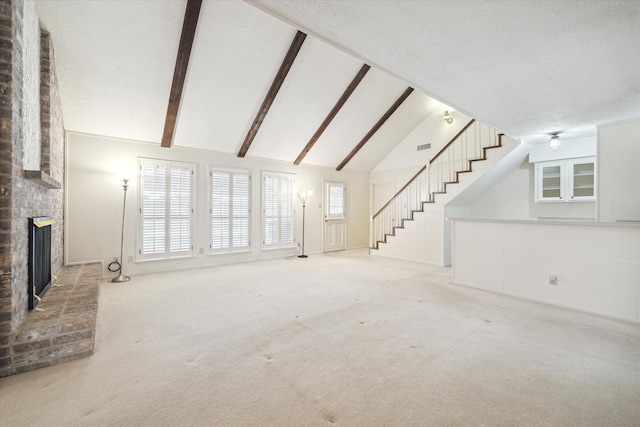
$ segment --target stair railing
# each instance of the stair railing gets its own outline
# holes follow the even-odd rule
[[[381,208],[371,217],[370,232],[370,247],[377,249],[379,242],[386,242],[386,237],[395,233],[395,229],[403,227],[406,220],[413,220],[414,212],[423,212],[424,204],[434,202],[434,194],[446,194],[446,184],[458,183],[458,173],[471,172],[471,165],[473,161],[484,160],[486,149],[501,146],[500,135],[496,130],[473,119],[464,127]]]
[[[464,128],[429,161],[431,167],[429,171],[430,181],[434,184],[428,188],[432,194],[446,194],[446,184],[458,183],[459,173],[471,172],[471,165],[473,161],[484,160],[487,149],[501,146],[500,134],[494,129],[472,119]]]
[[[424,184],[429,175],[424,173],[427,168],[426,164],[371,218],[371,232],[370,247],[377,247],[377,241],[384,241],[386,235],[391,233],[395,227],[400,226],[403,219],[412,217],[414,211],[422,210],[421,200],[428,195],[428,185]]]

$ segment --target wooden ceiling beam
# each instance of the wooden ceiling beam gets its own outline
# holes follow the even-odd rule
[[[413,92],[413,88],[409,87],[404,92],[396,101],[385,113],[371,129],[336,168],[337,171],[341,171],[344,167],[383,125],[399,107],[408,97]]]
[[[298,30],[266,96],[253,122],[238,153],[238,157],[244,157],[249,149],[263,122],[267,115],[269,110],[277,95],[306,37],[306,34]]]
[[[365,63],[361,68],[325,119],[296,159],[294,162],[295,165],[299,165],[326,129],[349,98],[371,67]]]
[[[186,76],[197,25],[202,2],[202,0],[187,0],[187,4],[182,29],[171,88],[165,121],[163,134],[160,146],[168,148],[173,144],[173,137]]]

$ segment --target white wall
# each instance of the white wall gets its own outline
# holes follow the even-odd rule
[[[323,220],[322,199],[324,179],[346,182],[347,200],[347,245],[348,249],[368,247],[368,173],[347,171],[338,172],[331,168],[295,166],[291,163],[254,158],[239,158],[234,155],[174,147],[167,149],[154,144],[73,133],[67,133],[67,167],[65,221],[65,260],[66,264],[93,261],[104,261],[104,275],[114,275],[106,270],[106,265],[120,255],[120,241],[123,197],[122,178],[126,175],[131,178],[127,199],[126,226],[123,272],[132,275],[286,256],[294,254],[295,249],[261,251],[261,170],[296,173],[296,188],[315,191],[307,203],[305,231],[305,254],[322,252]],[[129,256],[135,256],[138,203],[137,157],[153,158],[196,163],[196,175],[194,256],[190,258],[161,261],[127,262]],[[251,169],[253,177],[252,198],[252,251],[247,253],[206,255],[209,244],[207,165]],[[301,205],[296,198],[296,241],[301,241]],[[201,247],[206,254],[198,254]]]
[[[372,171],[371,177],[375,178],[379,172],[393,170],[399,170],[403,168],[415,169],[424,166],[430,158],[434,157],[444,145],[448,143],[463,127],[467,125],[471,118],[458,111],[455,111],[443,105],[441,108],[437,108],[430,114],[379,163]],[[448,110],[454,119],[453,123],[449,124],[443,120],[443,111]],[[426,150],[417,151],[417,147],[426,143],[431,143],[431,148]]]
[[[502,179],[468,203],[468,217],[482,219],[540,219],[544,220],[549,219],[596,220],[596,202],[583,201],[579,202],[551,202],[535,203],[535,167],[534,162],[595,155],[595,137],[572,140],[562,140],[562,149],[552,150],[545,145],[530,147],[529,160],[525,160]]]
[[[560,219],[595,220],[595,202],[555,202],[535,203],[535,176],[534,165],[526,161],[474,200],[468,206],[468,217],[482,219]]]
[[[444,211],[442,206],[432,207],[427,205],[423,212],[415,213],[414,221],[405,221],[405,229],[396,229],[396,236],[388,238],[390,243],[380,243],[378,251],[372,251],[372,255],[376,255],[413,261],[437,265],[444,265],[444,253],[443,249],[444,227]]]
[[[518,219],[528,219],[532,194],[530,194],[531,168],[529,162],[525,162],[487,190],[468,205],[468,217],[473,218]]]
[[[371,215],[373,215],[393,197],[424,165],[418,165],[409,167],[391,170],[387,170],[370,174],[369,180],[371,196]]]
[[[640,322],[640,227],[626,224],[576,223],[529,221],[460,220],[453,220],[453,282],[534,300]],[[557,285],[549,285],[549,275],[557,275]]]
[[[442,105],[430,114],[405,138],[401,141],[395,149],[372,170],[369,177],[371,198],[370,212],[372,216],[433,157],[471,120],[468,116]],[[455,120],[450,125],[443,120],[443,113],[447,109]],[[426,143],[431,143],[431,149],[417,151],[417,147]]]
[[[539,221],[453,220],[453,282],[506,293],[517,296],[620,318],[640,321],[640,226],[626,223],[610,224],[616,221],[640,221],[640,174],[637,166],[640,162],[640,119],[599,126],[597,140],[597,205],[589,203],[533,203],[534,173],[533,164],[525,163],[468,206],[470,218],[528,219],[521,206],[529,206],[528,218],[597,218],[598,222]],[[551,274],[558,276],[557,286],[548,285]]]
[[[571,139],[569,140],[561,139],[561,147],[554,149],[550,149],[547,144],[536,145],[531,148],[529,156],[529,161],[532,163],[547,161],[594,156],[596,155],[596,135],[590,137]]]
[[[598,166],[598,220],[604,222],[627,221],[640,221],[640,118],[598,126],[598,152],[597,156]]]

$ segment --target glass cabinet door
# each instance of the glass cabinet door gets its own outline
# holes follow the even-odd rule
[[[595,173],[595,165],[593,161],[577,160],[572,163],[572,185],[571,183],[572,192],[571,199],[592,199],[595,195],[595,185],[594,181]]]
[[[572,202],[594,201],[596,198],[596,191],[595,187],[596,179],[596,168],[595,157],[578,158],[549,161],[536,163],[535,172],[535,202]]]
[[[560,164],[550,164],[541,166],[541,190],[540,199],[562,199],[562,168]]]

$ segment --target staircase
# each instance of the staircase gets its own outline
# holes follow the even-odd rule
[[[436,203],[436,199],[446,201],[448,193],[448,186],[460,183],[460,175],[473,172],[473,163],[487,160],[487,151],[502,147],[502,134],[488,126],[472,119],[469,123],[424,166],[371,218],[370,237],[370,249],[379,249],[381,243],[387,243],[388,237],[396,235],[396,229],[404,229],[406,221],[413,221],[416,213],[425,212],[425,207]]]

